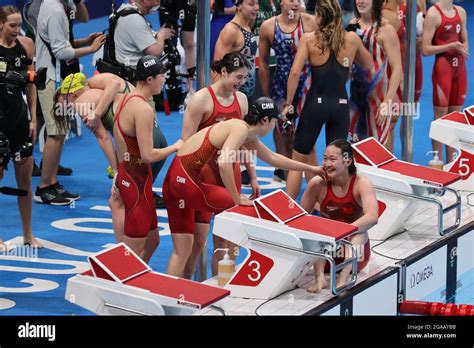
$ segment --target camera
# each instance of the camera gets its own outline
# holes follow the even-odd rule
[[[10,152],[9,141],[5,134],[1,132],[0,133],[0,166],[3,166],[4,159],[9,152]]]
[[[32,60],[27,58],[15,58],[14,63],[7,57],[0,57],[0,86],[6,86],[7,93],[12,94],[22,91],[26,87],[28,83],[34,83],[39,90],[45,89],[47,68],[40,68],[37,72],[31,71],[21,71],[9,69],[10,66],[21,67],[25,67],[32,64]]]
[[[11,158],[13,158],[20,155],[31,148],[34,145],[31,143],[26,143],[19,147],[19,148],[12,151],[10,148],[9,141],[7,137],[4,133],[0,132],[0,166],[3,167],[8,170],[8,164]]]
[[[354,23],[356,24],[348,24],[346,27],[346,31],[350,32],[351,31],[355,32],[359,37],[361,37],[363,36],[363,32],[362,31],[359,23]]]
[[[25,144],[21,147],[15,152],[10,152],[9,140],[4,133],[0,132],[0,167],[3,167],[3,169],[8,169],[7,167],[9,160],[17,154],[20,154],[27,150],[34,145],[30,143]],[[24,190],[7,187],[0,187],[0,194],[10,195],[17,196],[27,196],[28,192]]]

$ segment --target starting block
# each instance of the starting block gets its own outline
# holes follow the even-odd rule
[[[348,224],[310,215],[282,190],[277,190],[254,201],[254,206],[237,206],[227,210],[215,216],[213,231],[214,234],[248,250],[247,257],[239,266],[224,288],[231,291],[231,297],[237,297],[263,299],[271,299],[288,290],[293,289],[318,258],[323,258],[330,262],[331,278],[331,291],[336,295],[353,286],[357,279],[357,254],[355,248],[345,238],[356,232],[358,227]],[[336,265],[331,253],[343,245],[352,249],[353,258]],[[352,278],[344,285],[336,289],[336,272],[348,264],[352,264]]]
[[[378,224],[369,230],[369,238],[377,240],[384,240],[397,233],[405,230],[405,222],[411,216],[417,205],[424,202],[435,205],[438,209],[438,220],[439,234],[442,235],[453,230],[459,226],[461,219],[461,198],[458,192],[448,187],[461,179],[460,175],[430,168],[399,160],[373,137],[371,137],[352,145],[356,164],[358,171],[368,177],[372,182],[377,191],[377,196],[379,203],[379,217]],[[452,192],[456,197],[456,203],[445,208],[438,199],[432,197],[434,192],[438,195],[442,195],[447,191]],[[456,220],[454,225],[445,229],[443,223],[443,215],[456,208]]]
[[[460,112],[453,112],[436,120],[431,123],[430,134],[430,138],[445,144],[458,150],[458,155],[454,161],[445,165],[443,170],[461,175],[462,179],[454,184],[453,187],[459,190],[463,190],[474,191],[474,105],[464,110],[464,113]]]
[[[155,272],[132,251],[123,242],[89,258],[91,270],[68,279],[65,298],[69,301],[99,315],[176,315],[191,314],[196,310],[210,306],[231,293],[227,290]],[[215,309],[220,310],[217,306]]]

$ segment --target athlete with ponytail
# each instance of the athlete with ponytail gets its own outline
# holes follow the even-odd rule
[[[310,153],[314,146],[324,124],[326,133],[326,145],[337,139],[346,139],[349,131],[349,102],[345,86],[353,62],[361,65],[370,71],[373,67],[372,59],[369,53],[364,47],[360,38],[354,32],[345,32],[342,27],[342,12],[338,0],[318,0],[316,8],[316,31],[309,33],[305,33],[301,38],[288,80],[286,103],[282,113],[286,115],[293,103],[301,72],[307,61],[311,66],[312,81],[295,134],[294,147],[292,158],[303,163],[308,163],[310,159]],[[297,172],[289,172],[287,179],[287,192],[291,197],[296,198],[300,191],[302,176]],[[309,181],[312,177],[309,172],[306,177]]]

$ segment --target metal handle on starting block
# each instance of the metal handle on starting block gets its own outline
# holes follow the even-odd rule
[[[405,193],[389,189],[374,185],[374,189],[386,192],[392,194],[409,198],[415,200],[419,200],[427,202],[435,205],[438,209],[438,231],[440,236],[444,236],[446,233],[450,232],[455,229],[460,225],[461,219],[461,198],[460,194],[456,191],[448,187],[444,187],[443,190],[447,190],[455,194],[457,202],[445,208],[444,209],[442,204],[439,200],[428,197],[419,196]],[[444,230],[443,218],[444,214],[454,209],[456,209],[456,220],[455,224]]]
[[[297,252],[322,258],[330,262],[331,286],[331,290],[334,295],[337,295],[353,286],[357,280],[357,254],[355,249],[353,245],[349,242],[345,240],[341,240],[336,243],[338,244],[342,244],[347,246],[351,248],[353,257],[350,259],[345,261],[338,265],[336,265],[333,257],[322,252],[318,252],[306,250],[299,248],[291,247],[284,245],[271,241],[254,237],[250,237],[247,239],[254,241],[262,243]],[[336,288],[336,272],[341,268],[348,264],[348,263],[352,263],[352,271],[351,280],[343,286],[339,288]],[[324,245],[325,243],[321,242],[323,245],[322,250],[325,249]]]
[[[216,311],[221,313],[224,316],[229,316],[229,314],[222,308],[218,306],[214,305],[211,305],[208,307]]]

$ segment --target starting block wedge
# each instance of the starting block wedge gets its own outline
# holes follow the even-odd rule
[[[99,315],[176,315],[191,314],[196,310],[211,306],[216,302],[229,295],[231,291],[155,272],[132,251],[123,242],[89,258],[91,270],[68,279],[65,298],[69,301]]]
[[[438,220],[439,234],[442,235],[453,230],[459,226],[461,219],[461,199],[459,193],[448,186],[462,179],[460,175],[442,171],[399,160],[380,143],[372,137],[352,145],[356,164],[358,171],[368,177],[372,182],[377,191],[377,197],[379,201],[379,219],[378,224],[369,230],[369,238],[379,240],[384,240],[395,234],[404,230],[406,221],[412,214],[418,204],[428,203],[436,205],[438,212]],[[448,190],[456,196],[456,203],[445,208],[438,199],[433,198],[432,193],[443,194]],[[443,215],[454,209],[456,210],[456,221],[454,225],[444,229]]]
[[[436,120],[431,123],[430,134],[430,138],[458,150],[458,155],[454,161],[445,165],[444,170],[461,176],[461,180],[453,184],[453,188],[460,190],[474,191],[474,105],[461,112],[453,112]]]
[[[277,190],[254,201],[254,206],[237,206],[227,210],[215,216],[213,233],[246,249],[248,253],[246,259],[239,265],[231,278],[224,288],[231,291],[231,297],[237,297],[263,299],[270,299],[282,293],[295,287],[298,282],[307,272],[318,258],[323,258],[330,262],[331,276],[331,290],[336,295],[353,286],[357,279],[357,253],[352,244],[345,239],[357,231],[358,227],[348,224],[310,215],[282,190]],[[341,246],[345,246],[352,249],[354,257],[337,266],[330,253]],[[340,288],[336,288],[335,276],[337,271],[350,263],[352,267],[352,277],[349,282]]]

